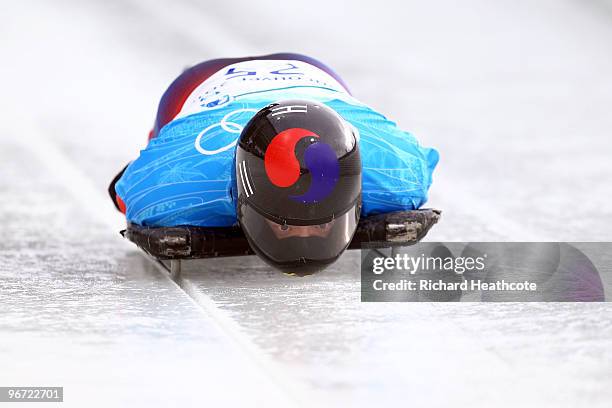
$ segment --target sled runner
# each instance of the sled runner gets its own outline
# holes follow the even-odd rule
[[[129,222],[127,228],[120,233],[156,259],[163,260],[197,259],[249,255],[254,255],[240,227],[205,227],[187,226],[165,227],[143,227]],[[348,249],[360,249],[363,244],[373,247],[390,247],[411,245],[421,240],[439,219],[442,211],[434,209],[418,209],[420,210],[401,211],[362,217]]]

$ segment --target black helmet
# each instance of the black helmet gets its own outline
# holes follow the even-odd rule
[[[260,110],[247,124],[242,132],[237,146],[235,167],[238,193],[238,219],[252,249],[269,264],[287,272],[303,275],[323,269],[337,259],[350,243],[359,220],[361,205],[361,163],[357,138],[352,127],[331,109],[320,103],[303,100],[288,100],[272,104]]]

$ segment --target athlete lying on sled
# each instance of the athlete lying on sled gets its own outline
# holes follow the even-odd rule
[[[157,258],[192,258],[255,253],[274,267],[298,273],[306,273],[321,269],[336,260],[347,247],[358,247],[360,242],[379,241],[416,242],[440,216],[436,210],[417,210],[425,203],[438,157],[437,150],[420,147],[415,138],[375,111],[354,98],[342,80],[330,69],[318,61],[298,54],[275,54],[267,56],[206,61],[184,71],[170,86],[162,97],[148,145],[112,182],[109,191],[118,209],[125,213],[128,222],[127,237]]]

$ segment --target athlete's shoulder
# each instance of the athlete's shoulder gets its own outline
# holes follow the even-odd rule
[[[362,133],[369,133],[374,132],[380,134],[398,134],[407,135],[412,138],[409,133],[401,129],[396,122],[390,119],[385,115],[379,111],[351,96],[344,96],[326,102],[326,104],[337,112],[337,113],[354,126]]]

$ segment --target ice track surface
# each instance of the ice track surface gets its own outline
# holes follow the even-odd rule
[[[442,222],[431,231],[428,240],[611,240],[610,142],[612,91],[612,5],[605,1],[471,1],[350,3],[318,2],[279,6],[277,2],[126,2],[40,1],[2,2],[0,134],[0,386],[65,386],[63,406],[376,406],[380,405],[507,407],[609,406],[612,397],[612,308],[607,304],[364,304],[359,301],[358,253],[349,253],[325,273],[301,279],[282,276],[253,257],[187,263],[179,285],[116,234],[123,224],[104,193],[109,179],[143,147],[161,93],[183,67],[208,58],[289,51],[311,54],[337,69],[358,97],[382,111],[442,154],[428,205],[444,210]]]

